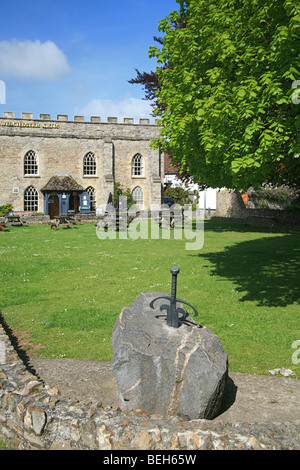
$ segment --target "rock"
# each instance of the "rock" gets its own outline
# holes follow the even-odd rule
[[[280,370],[282,369],[276,368],[278,369],[269,370],[269,373],[272,375],[276,375],[280,374]]]
[[[283,368],[282,368],[280,373],[285,377],[295,376],[296,374],[295,372],[289,369]]]
[[[295,376],[296,374],[295,372],[289,369],[284,368],[278,369],[280,368],[275,368],[277,369],[269,370],[269,373],[272,375],[283,375],[285,377]]]
[[[56,387],[50,387],[48,384],[47,386],[46,384],[45,389],[50,396],[56,396],[60,395],[59,389]]]
[[[41,435],[45,426],[46,422],[46,414],[43,408],[38,408],[31,405],[27,408],[27,410],[24,418],[24,422],[25,426],[29,429],[32,429],[35,433],[37,435]]]
[[[183,324],[178,328],[172,328],[166,324],[166,319],[158,307],[167,301],[162,299],[156,302],[154,310],[148,306],[151,300],[159,296],[168,294],[158,292],[153,293],[141,293],[132,305],[123,309],[114,326],[111,340],[113,349],[112,367],[118,386],[121,408],[125,410],[141,409],[145,413],[162,415],[168,417],[177,415],[189,419],[196,419],[200,418],[211,419],[216,416],[220,408],[228,372],[228,365],[227,356],[218,337],[207,327],[197,327],[189,316],[190,323]]]
[[[47,419],[46,414],[43,408],[34,408],[32,412],[32,428],[34,431],[36,435],[40,436],[42,433],[46,424]]]
[[[0,368],[0,379],[4,379],[7,380],[7,374],[6,376],[5,372],[3,372]]]
[[[29,395],[32,391],[41,390],[43,389],[43,383],[37,380],[32,380],[18,392],[21,395],[25,396]]]

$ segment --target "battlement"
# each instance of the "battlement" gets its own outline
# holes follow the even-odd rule
[[[3,114],[3,118],[8,119],[19,119],[28,121],[33,120],[47,121],[81,123],[91,123],[98,124],[102,122],[100,116],[91,116],[90,121],[86,121],[84,116],[77,115],[73,117],[73,121],[68,119],[68,115],[60,114],[57,115],[55,120],[51,119],[50,114],[39,114],[39,119],[34,119],[33,113],[23,112],[21,114],[21,118],[16,118],[14,112],[5,111]],[[107,117],[106,123],[115,124],[137,124],[134,122],[134,118],[124,118],[122,123],[118,122],[118,117]],[[137,125],[159,125],[159,120],[155,120],[154,124],[150,124],[150,119],[140,118]]]

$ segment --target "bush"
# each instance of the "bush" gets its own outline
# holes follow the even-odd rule
[[[279,186],[274,186],[267,184],[262,186],[262,187],[255,191],[252,190],[248,191],[249,198],[256,208],[284,209],[287,206],[295,204],[298,196],[297,191],[290,187],[285,185]]]
[[[288,210],[294,211],[295,210],[300,210],[300,205],[298,204],[290,204],[288,205],[283,209]]]
[[[173,199],[175,204],[178,204],[182,206],[185,204],[189,204],[190,203],[188,191],[181,187],[177,187],[173,188],[172,187],[168,187],[164,192],[164,197]]]
[[[9,204],[6,204],[2,206],[0,206],[0,215],[8,215],[11,210],[12,210],[12,204],[8,203]]]

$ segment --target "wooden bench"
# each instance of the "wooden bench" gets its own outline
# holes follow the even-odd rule
[[[7,215],[5,219],[5,225],[18,226],[24,226],[26,222],[24,221],[20,215]]]
[[[51,229],[55,229],[56,230],[60,225],[65,226],[67,226],[67,228],[73,228],[73,225],[77,225],[77,223],[76,219],[72,216],[65,215],[61,215],[59,216],[55,216],[55,218],[50,220],[49,224]]]
[[[112,229],[118,231],[122,228],[128,230],[128,228],[130,224],[139,214],[135,215],[129,215],[124,212],[124,214],[109,212],[110,213],[105,213],[95,225],[95,226],[103,228],[104,232],[108,232],[108,229]]]

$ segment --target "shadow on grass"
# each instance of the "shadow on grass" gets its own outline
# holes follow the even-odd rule
[[[201,258],[206,259],[213,265],[212,274],[221,277],[226,278],[234,283],[238,292],[246,292],[240,301],[253,301],[260,306],[283,307],[294,303],[300,303],[300,234],[287,234],[279,236],[265,237],[254,240],[240,242],[234,245],[225,247],[224,251],[200,254],[196,255]]]
[[[279,225],[272,227],[256,226],[252,226],[243,221],[238,222],[223,220],[216,220],[213,218],[209,220],[205,220],[205,232],[240,232],[244,233],[248,232],[269,233],[290,233],[291,229],[286,229],[285,225]]]

